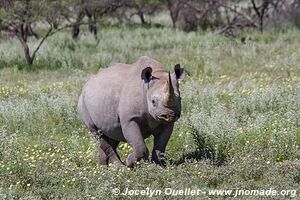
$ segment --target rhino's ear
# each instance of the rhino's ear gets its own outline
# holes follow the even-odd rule
[[[143,79],[145,82],[146,83],[150,82],[152,76],[151,72],[152,74],[152,68],[151,67],[147,67],[144,69],[143,70],[141,74],[142,81]]]
[[[182,68],[180,64],[176,64],[174,67],[174,72],[177,80],[183,80],[186,74],[186,72],[184,68],[183,67]]]

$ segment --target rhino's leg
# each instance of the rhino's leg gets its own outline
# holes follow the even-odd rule
[[[100,140],[100,144],[99,148],[98,153],[99,164],[103,166],[107,166],[109,161],[115,164],[123,164],[120,159],[119,155],[117,153],[116,149],[119,143],[118,141],[108,138],[107,136],[103,135]]]
[[[106,167],[108,164],[108,160],[106,154],[101,147],[101,144],[98,149],[98,161],[100,166]]]
[[[168,142],[173,130],[173,125],[165,125],[161,127],[155,135],[154,133],[154,145],[152,153],[152,161],[156,163],[157,164],[164,166],[166,165],[165,160],[164,153]]]
[[[107,154],[109,161],[115,164],[124,164],[121,161],[119,156],[117,152],[117,148],[119,144],[119,141],[114,140],[105,136],[105,139],[107,143],[111,146],[111,150],[110,148]]]
[[[136,161],[139,161],[143,159],[146,160],[148,160],[149,152],[145,143],[139,127],[137,123],[133,121],[130,122],[125,124],[122,127],[124,134],[124,136],[128,143],[132,146],[133,150],[133,153],[129,154],[126,161],[126,165],[130,167],[133,167]]]

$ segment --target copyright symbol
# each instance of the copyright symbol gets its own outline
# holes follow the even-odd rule
[[[116,196],[120,194],[120,190],[118,188],[114,188],[113,190],[112,188],[112,194]]]

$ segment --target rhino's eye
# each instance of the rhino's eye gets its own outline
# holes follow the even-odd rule
[[[157,101],[153,100],[152,101],[153,106],[156,106],[156,102]]]

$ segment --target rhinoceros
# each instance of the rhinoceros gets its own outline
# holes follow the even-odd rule
[[[154,147],[152,153],[152,161],[160,165],[165,165],[164,153],[169,139],[173,130],[174,123],[180,117],[181,111],[181,99],[179,89],[179,80],[182,80],[186,74],[184,68],[178,64],[174,66],[174,73],[167,72],[162,64],[151,58],[144,56],[132,64],[125,64],[117,63],[101,70],[86,83],[79,98],[78,107],[81,119],[98,141],[99,147],[98,154],[99,164],[107,166],[109,162],[123,164],[117,152],[116,148],[121,141],[127,142],[132,148],[133,152],[129,154],[126,160],[126,165],[132,167],[140,160],[148,160],[149,154],[146,144],[143,140],[153,134],[154,137]]]

